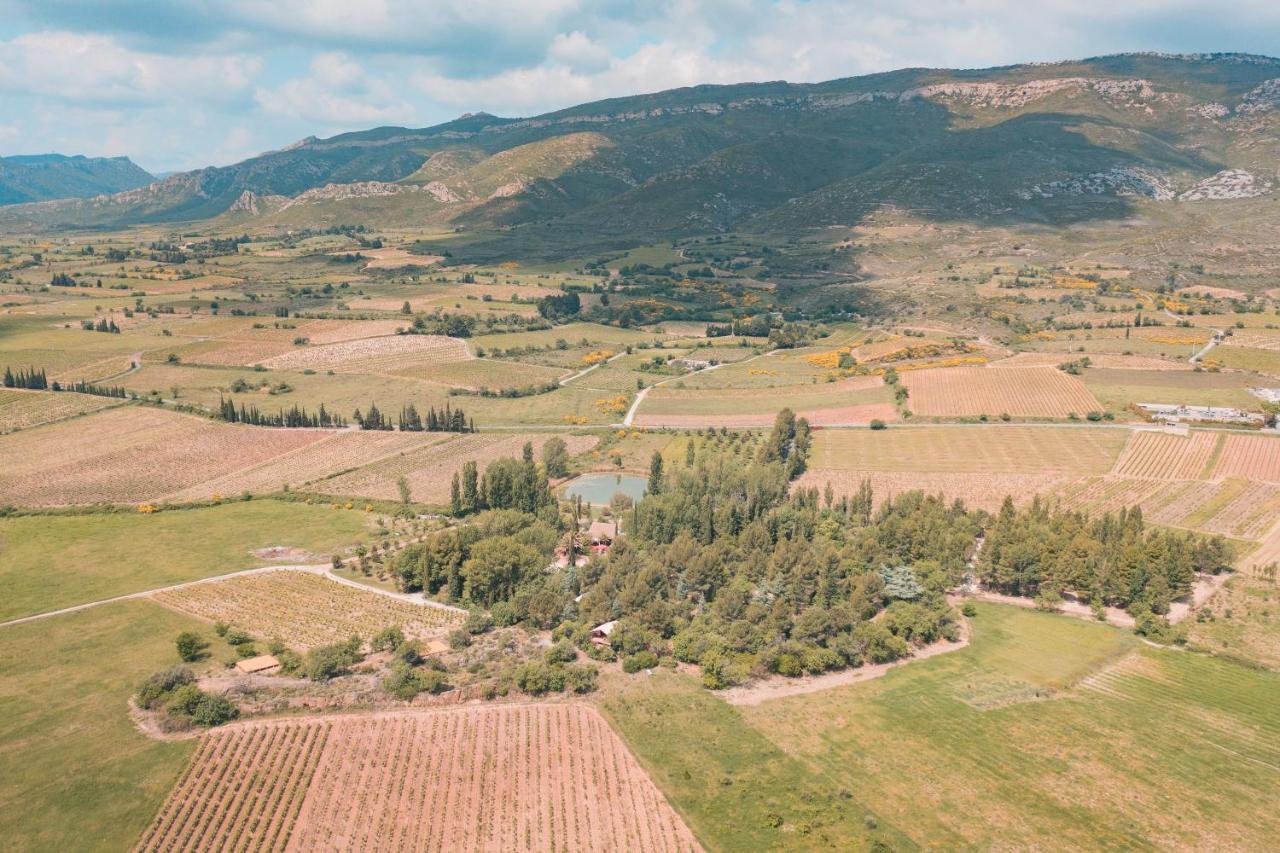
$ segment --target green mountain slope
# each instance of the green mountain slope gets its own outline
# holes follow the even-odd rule
[[[0,157],[0,206],[67,198],[80,198],[113,193],[145,186],[156,179],[126,157],[91,158],[80,155],[45,154]]]

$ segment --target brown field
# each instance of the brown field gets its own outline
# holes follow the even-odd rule
[[[1036,367],[1015,370],[978,367],[955,367],[905,372],[900,379],[910,393],[908,405],[918,415],[929,417],[948,417],[1007,414],[1017,417],[1063,417],[1073,412],[1080,415],[1103,408],[1078,379],[1054,368]]]
[[[735,415],[647,414],[637,414],[633,420],[634,426],[685,428],[725,427],[751,428],[771,426],[776,418],[774,412]],[[814,426],[865,425],[875,418],[891,424],[900,421],[899,412],[892,403],[865,403],[827,409],[800,410],[795,413],[798,417],[804,417]]]
[[[1024,504],[1037,494],[1047,495],[1063,478],[1050,474],[1000,474],[971,472],[945,473],[861,471],[844,471],[828,469],[807,470],[796,482],[797,487],[817,488],[821,493],[829,483],[836,497],[856,494],[863,480],[870,481],[876,504],[909,491],[920,490],[930,495],[940,495],[948,501],[961,500],[969,508],[997,512],[1006,496],[1012,497],[1017,504]]]
[[[234,724],[206,734],[187,769],[138,846],[139,851],[202,850],[522,850],[680,851],[701,849],[692,834],[621,741],[593,708],[582,704],[534,704],[297,719]]]
[[[1277,522],[1263,538],[1257,550],[1249,554],[1241,563],[1241,567],[1247,570],[1256,572],[1257,570],[1275,563],[1280,563],[1280,522]]]
[[[106,410],[69,421],[45,425],[0,437],[0,458],[7,460],[0,472],[0,496],[16,505],[59,505],[97,503],[141,503],[189,488],[199,483],[262,464],[333,435],[331,431],[258,428],[220,423],[151,407],[129,406]]]
[[[1008,494],[1021,504],[1036,494],[1049,495],[1066,479],[1104,473],[1111,468],[1127,437],[1123,430],[1005,426],[945,427],[940,426],[876,431],[819,431],[815,436],[809,470],[798,480],[800,486],[824,489],[829,482],[837,495],[853,494],[864,479],[870,480],[878,501],[914,489],[964,501],[968,506],[995,511]]]
[[[330,433],[320,440],[256,465],[196,485],[164,497],[176,501],[202,500],[216,496],[234,496],[245,492],[260,493],[280,490],[286,484],[295,489],[344,471],[372,464],[388,457],[404,453],[447,440],[452,434],[381,431],[342,430]]]
[[[4,389],[0,389],[0,434],[53,422],[123,404],[123,400],[112,398],[66,392],[50,392]]]
[[[458,339],[429,335],[395,335],[383,337],[367,338],[331,344],[295,348],[290,352],[262,361],[263,366],[273,369],[300,370],[304,369],[325,370],[348,373],[373,373],[386,372],[416,365],[466,360],[470,357],[465,343]]]
[[[824,431],[816,434],[810,461],[811,469],[868,472],[971,473],[1080,475],[1103,474],[1110,470],[1128,435],[1123,429],[1077,429],[1062,427],[1000,426],[951,427],[937,426],[869,431]]]
[[[1257,435],[1232,434],[1227,436],[1219,459],[1213,473],[1213,477],[1227,477],[1234,476],[1270,482],[1280,482],[1280,438]]]
[[[350,586],[306,571],[276,570],[193,585],[156,593],[151,597],[163,605],[211,621],[220,621],[242,628],[261,640],[277,638],[296,650],[343,641],[356,634],[367,641],[375,632],[392,625],[399,626],[408,637],[419,638],[435,635],[460,622],[465,614],[459,610],[421,604]]]
[[[1151,356],[1111,354],[1089,354],[1092,367],[1108,369],[1145,370],[1173,370],[1192,371],[1194,366],[1185,361],[1177,361]],[[993,368],[1053,367],[1080,357],[1065,353],[1039,352],[1019,352],[1007,358],[992,362],[988,365]]]
[[[1198,479],[1203,473],[1220,441],[1220,434],[1212,432],[1194,432],[1187,436],[1144,430],[1133,433],[1113,472],[1120,476],[1151,479],[1175,480]]]
[[[475,460],[482,472],[489,462],[502,457],[520,457],[524,442],[533,442],[536,457],[551,434],[473,433],[402,454],[339,476],[313,483],[312,489],[326,494],[349,495],[379,499],[398,499],[397,481],[402,476],[407,480],[414,500],[433,503],[443,503],[449,501],[451,477],[460,471],[465,461]],[[593,436],[566,436],[564,438],[571,454],[581,453],[595,445],[597,439]]]
[[[207,341],[183,349],[179,354],[184,362],[225,366],[248,366],[264,362],[270,359],[290,354],[295,348],[289,341],[267,340],[237,340]],[[167,357],[166,353],[157,353],[158,357]]]

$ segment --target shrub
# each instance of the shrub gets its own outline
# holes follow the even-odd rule
[[[869,425],[871,430],[883,430],[887,428],[885,421],[881,419],[872,419]]]
[[[405,638],[401,629],[397,626],[389,626],[376,633],[370,641],[370,646],[373,651],[392,651],[405,644]]]
[[[234,628],[229,628],[223,636],[226,641],[229,645],[236,646],[252,642],[252,637],[245,630]]]
[[[658,663],[658,658],[656,654],[650,650],[643,649],[623,659],[623,669],[625,673],[633,674],[641,670],[654,668]]]
[[[318,681],[328,680],[344,673],[358,660],[358,645],[352,649],[352,642],[317,647],[308,651],[304,663],[303,670],[307,678]]]
[[[472,635],[479,635],[491,630],[494,624],[494,620],[485,612],[478,610],[472,610],[468,614],[463,623],[463,630]]]
[[[409,642],[403,642],[394,648],[392,656],[394,661],[401,662],[411,666],[416,665],[421,662],[422,657],[416,644]]]
[[[452,649],[463,649],[469,647],[472,642],[471,634],[464,629],[459,628],[453,631],[449,634],[448,639],[449,644]]]
[[[177,637],[175,643],[179,657],[185,662],[192,662],[198,660],[202,655],[204,644],[198,635],[192,632],[182,632]]]
[[[977,607],[971,602],[965,602],[962,606],[961,611],[964,616],[971,618],[976,617],[977,613]]]
[[[551,666],[541,663],[526,663],[517,668],[515,672],[515,684],[521,691],[531,695],[542,695],[549,692],[563,692],[566,682],[566,673],[563,667]]]
[[[582,694],[593,692],[596,688],[598,669],[591,665],[582,665],[566,667],[566,680],[568,687],[576,693]]]
[[[500,627],[508,627],[515,624],[519,621],[519,617],[513,606],[508,601],[499,601],[491,607],[491,615],[494,624]]]
[[[183,686],[194,682],[194,674],[190,669],[184,666],[175,666],[153,674],[141,685],[136,696],[136,702],[142,708],[153,709],[171,694],[175,690]]]
[[[545,652],[545,659],[548,664],[565,663],[570,663],[577,659],[577,652],[572,643],[567,640],[561,640]]]

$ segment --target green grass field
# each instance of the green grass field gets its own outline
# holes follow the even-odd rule
[[[643,697],[605,701],[611,718],[709,848],[848,845],[852,821],[868,827],[868,815],[896,849],[918,845],[944,849],[1208,849],[1228,842],[1236,849],[1267,849],[1280,828],[1274,793],[1280,759],[1280,676],[1197,654],[1147,647],[1125,632],[1080,620],[994,605],[979,605],[969,648],[898,668],[877,680],[738,709],[708,705],[715,699],[678,675],[644,680]],[[814,835],[807,841],[760,824],[767,811],[782,816],[785,827],[808,822]],[[752,769],[772,763],[760,777]]]
[[[1241,370],[1246,370],[1280,377],[1280,352],[1273,350],[1233,346],[1220,346],[1212,349],[1206,358],[1220,363],[1226,367]]]
[[[322,555],[364,539],[370,519],[365,513],[335,511],[327,507],[259,499],[206,508],[143,515],[134,513],[100,513],[81,515],[40,515],[0,519],[0,585],[7,591],[0,599],[0,621],[261,565],[266,561],[251,554],[251,550],[278,545],[302,548]]]
[[[1248,386],[1262,383],[1261,377],[1245,373],[1222,373],[1182,371],[1129,370],[1092,368],[1085,371],[1081,377],[1085,385],[1106,409],[1119,414],[1135,403],[1179,403],[1188,405],[1257,408],[1258,400],[1247,391]]]
[[[3,849],[18,851],[118,851],[130,849],[165,798],[195,745],[194,741],[160,742],[138,733],[128,717],[127,700],[140,682],[152,672],[179,663],[172,640],[183,630],[197,631],[209,644],[211,658],[221,659],[230,653],[207,625],[141,600],[120,603],[22,625],[0,627],[0,838]]]

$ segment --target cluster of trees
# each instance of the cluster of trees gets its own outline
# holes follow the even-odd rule
[[[119,334],[121,330],[114,320],[109,318],[101,317],[95,322],[91,320],[84,320],[81,324],[83,330]]]
[[[322,403],[317,412],[312,413],[296,405],[287,410],[281,409],[275,415],[262,412],[255,406],[245,406],[242,402],[238,409],[231,398],[220,398],[219,411],[220,418],[231,423],[242,423],[257,426],[291,428],[341,428],[348,425],[341,416],[328,412]]]
[[[445,408],[438,413],[433,406],[429,407],[424,418],[412,403],[402,408],[398,422],[400,431],[459,432],[473,432],[475,429],[473,420],[469,422],[462,409],[453,409],[447,401]],[[376,406],[370,412],[371,416],[376,410]],[[388,427],[364,427],[368,428],[390,428]]]
[[[461,473],[453,476],[451,484],[451,511],[456,517],[486,510],[511,509],[534,515],[545,507],[554,507],[555,501],[551,493],[546,467],[540,470],[534,460],[532,443],[525,442],[521,459],[501,458],[489,464],[481,478],[478,473],[477,464],[473,459],[464,463]],[[564,470],[567,465],[567,452],[554,454],[557,470]]]
[[[20,369],[16,371],[9,367],[6,367],[3,378],[3,387],[36,390],[45,390],[49,388],[47,377],[44,369],[30,368],[26,370]]]
[[[500,626],[526,620],[595,659],[621,659],[628,672],[675,660],[700,664],[706,686],[719,689],[763,674],[797,675],[894,660],[936,640],[957,638],[960,624],[945,595],[975,570],[993,590],[1052,601],[1068,590],[1097,603],[1129,607],[1144,634],[1161,639],[1170,600],[1189,591],[1196,573],[1225,569],[1231,555],[1223,539],[1148,527],[1137,509],[1095,518],[1050,508],[1036,500],[1020,511],[1008,500],[996,516],[916,491],[878,502],[869,482],[838,500],[832,489],[794,488],[791,482],[805,467],[810,435],[808,423],[784,410],[767,436],[714,432],[689,437],[682,464],[653,460],[646,499],[618,510],[626,533],[606,556],[548,571],[559,544],[569,553],[578,528],[573,507],[554,505],[528,446],[523,459],[495,462],[499,475],[478,482],[473,464],[455,484],[455,509],[480,510],[468,524],[437,533],[397,555],[392,566],[402,586],[489,611]],[[615,622],[606,644],[590,640],[592,626]],[[530,684],[548,676],[545,661],[530,668]]]
[[[200,689],[195,683],[194,673],[187,667],[177,666],[153,674],[141,686],[135,696],[136,705],[144,709],[163,712],[163,719],[169,728],[181,729],[193,726],[210,727],[220,725],[239,716],[239,709],[225,695],[208,693]]]
[[[1098,608],[1108,605],[1129,609],[1132,614],[1167,614],[1171,600],[1191,592],[1196,573],[1218,573],[1230,567],[1231,552],[1223,538],[1147,526],[1138,507],[1091,518],[1081,513],[1054,510],[1037,499],[1019,513],[1007,497],[999,513],[991,520],[977,567],[986,586],[1008,594],[1038,598],[1050,607],[1068,591]]]
[[[537,307],[539,314],[543,317],[553,322],[567,318],[575,317],[581,311],[581,299],[577,292],[569,292],[563,294],[547,296],[538,300]]]
[[[431,315],[419,315],[415,317],[411,329],[406,333],[413,334],[419,334],[442,335],[451,337],[466,338],[471,337],[476,327],[476,316],[468,314],[460,314],[440,313]]]
[[[76,287],[77,285],[73,278],[69,274],[63,273],[55,273],[51,279],[51,285],[55,287]]]

